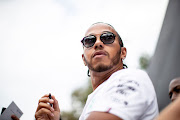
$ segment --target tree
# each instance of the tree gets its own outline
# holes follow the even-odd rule
[[[88,96],[93,90],[91,84],[90,78],[89,78],[86,85],[77,89],[73,92],[71,96],[72,100],[72,110],[70,111],[64,111],[60,114],[63,114],[61,115],[63,120],[78,120],[79,117],[81,113],[86,102]]]
[[[146,70],[148,67],[150,63],[150,59],[151,57],[146,53],[145,53],[141,55],[139,59],[139,63],[140,69]]]

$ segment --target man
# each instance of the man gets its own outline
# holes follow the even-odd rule
[[[155,118],[158,114],[158,109],[156,95],[151,81],[146,73],[140,70],[125,69],[123,62],[126,56],[126,49],[123,45],[123,43],[119,35],[116,31],[111,25],[104,23],[95,23],[88,29],[82,41],[84,52],[82,56],[84,63],[89,69],[93,91],[88,97],[86,104],[82,113],[79,120],[123,120],[151,120]],[[47,94],[39,100],[39,104],[35,114],[36,120],[58,120],[60,115],[60,110],[58,106],[58,102],[53,95],[51,100],[49,99]],[[53,104],[55,106],[51,107],[48,103],[48,102]]]
[[[169,96],[172,102],[177,99],[180,95],[180,77],[174,79],[170,82],[169,87]]]

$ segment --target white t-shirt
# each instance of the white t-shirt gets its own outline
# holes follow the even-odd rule
[[[79,119],[80,120],[85,120],[92,111],[105,112],[107,112],[115,115],[124,120],[153,120],[158,114],[159,113],[158,108],[156,94],[152,83],[149,77],[145,72],[141,70],[131,69],[122,69],[112,74],[109,78],[109,79],[104,82],[100,85],[89,95],[82,113]]]

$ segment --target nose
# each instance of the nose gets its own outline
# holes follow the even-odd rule
[[[100,40],[100,37],[97,37],[97,39],[94,45],[94,48],[96,49],[100,48],[98,49],[102,49],[104,46],[103,42]]]

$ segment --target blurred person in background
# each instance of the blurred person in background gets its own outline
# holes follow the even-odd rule
[[[169,87],[169,96],[172,102],[177,99],[180,95],[180,77],[174,79],[170,82]]]

